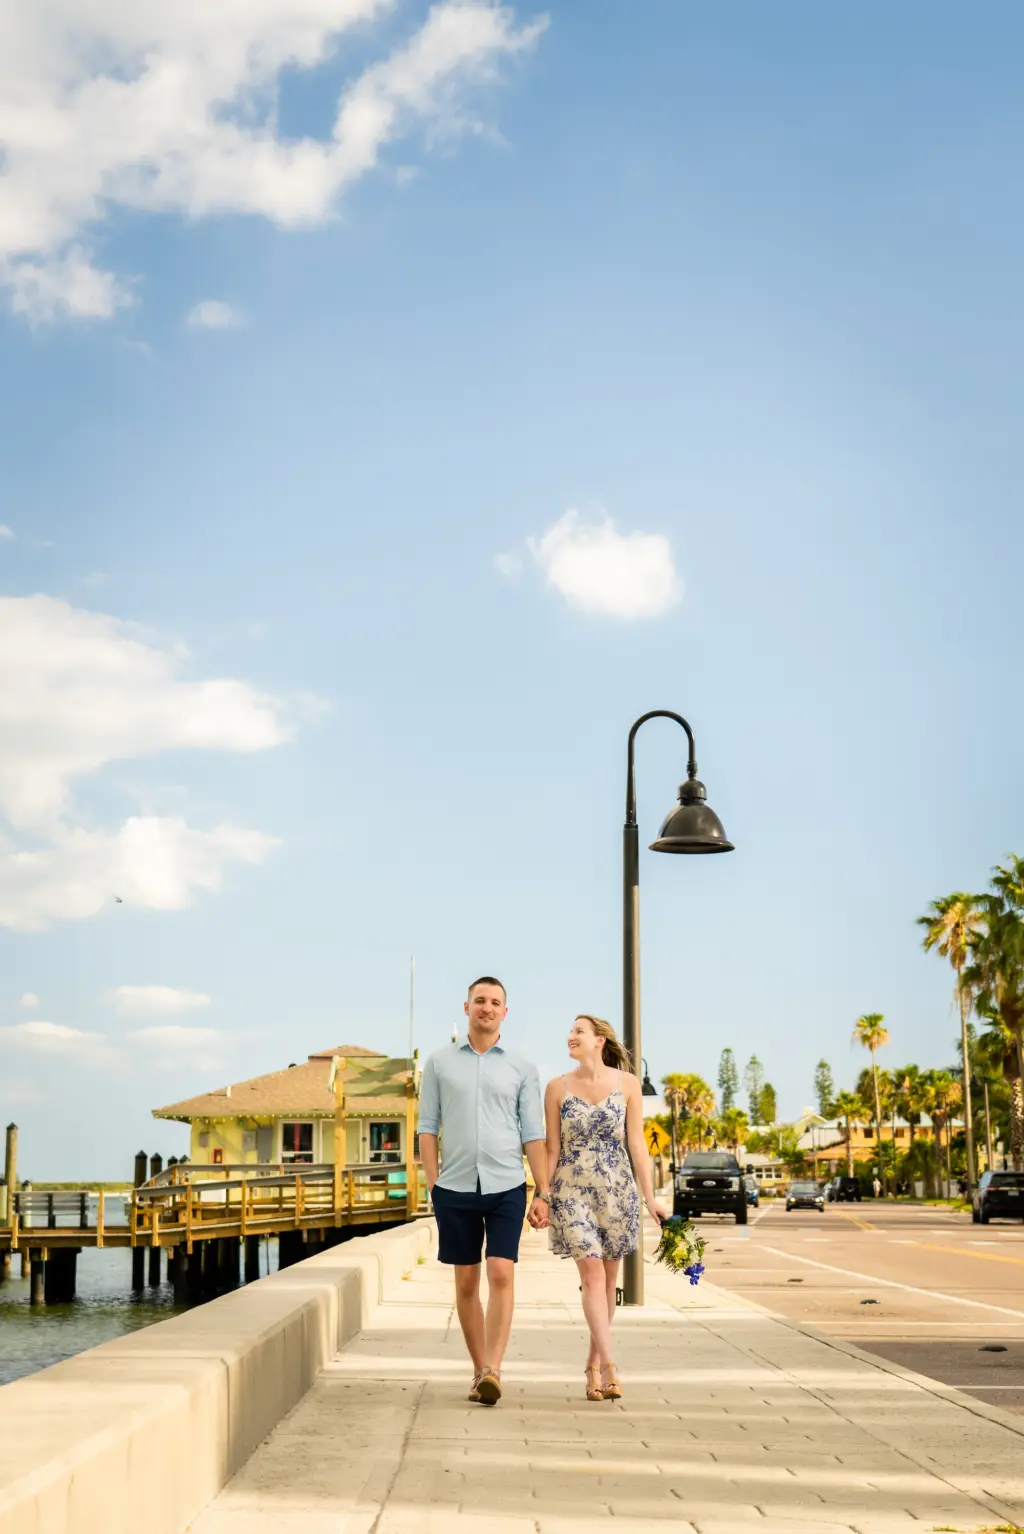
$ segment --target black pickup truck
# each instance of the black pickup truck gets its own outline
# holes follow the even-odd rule
[[[731,1153],[721,1151],[689,1153],[675,1173],[673,1213],[686,1218],[705,1213],[724,1213],[734,1215],[737,1224],[747,1224],[747,1203],[739,1163]]]

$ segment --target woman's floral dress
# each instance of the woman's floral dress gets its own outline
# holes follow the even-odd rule
[[[626,1102],[623,1092],[616,1087],[600,1104],[590,1104],[575,1094],[567,1094],[561,1104],[561,1151],[551,1186],[550,1223],[550,1247],[553,1254],[573,1258],[617,1259],[635,1251],[639,1247],[640,1202],[627,1150],[625,1136]]]

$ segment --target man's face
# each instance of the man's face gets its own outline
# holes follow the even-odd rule
[[[463,1006],[472,1029],[480,1034],[497,1036],[507,1011],[506,998],[500,985],[477,985],[471,993]]]

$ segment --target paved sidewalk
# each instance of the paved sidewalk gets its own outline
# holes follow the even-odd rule
[[[740,1534],[749,1527],[765,1534],[921,1531],[942,1527],[971,1532],[1024,1521],[1024,1424],[857,1353],[846,1344],[830,1343],[702,1282],[698,1288],[648,1266],[647,1307],[618,1314],[616,1350],[626,1392],[621,1404],[585,1402],[583,1372],[585,1340],[574,1268],[548,1256],[543,1237],[524,1239],[513,1337],[503,1376],[505,1400],[492,1410],[465,1401],[470,1372],[451,1305],[449,1273],[432,1262],[415,1269],[381,1311],[373,1330],[361,1332],[194,1526],[194,1534],[589,1534],[608,1519],[609,1534],[649,1534],[653,1522],[668,1519],[678,1534]]]

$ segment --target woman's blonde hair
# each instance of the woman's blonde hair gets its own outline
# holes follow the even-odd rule
[[[603,1040],[602,1060],[605,1065],[622,1071],[631,1072],[632,1066],[629,1055],[625,1047],[617,1037],[611,1025],[605,1020],[591,1014],[577,1014],[577,1021],[582,1020],[590,1023],[596,1036]]]

